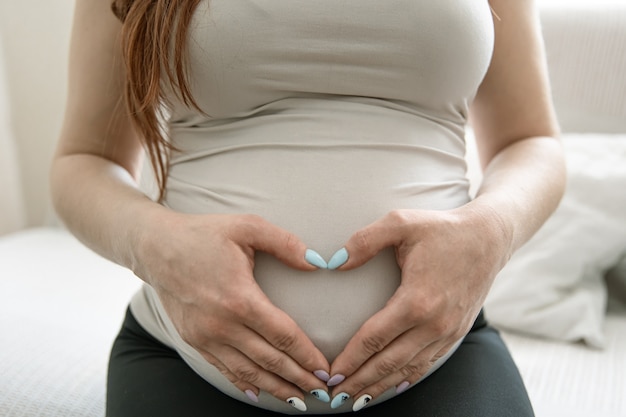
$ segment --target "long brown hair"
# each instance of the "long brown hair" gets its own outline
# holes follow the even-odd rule
[[[112,0],[111,10],[123,23],[121,42],[126,71],[125,103],[135,125],[141,136],[156,174],[159,190],[159,200],[163,200],[169,165],[169,155],[174,148],[168,139],[161,125],[164,107],[167,103],[163,89],[163,80],[167,81],[184,104],[199,109],[190,92],[186,68],[187,60],[187,39],[189,26],[195,9],[201,0]]]

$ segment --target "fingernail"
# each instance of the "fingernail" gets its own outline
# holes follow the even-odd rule
[[[251,390],[246,390],[245,393],[248,398],[252,401],[256,403],[260,402],[256,394]]]
[[[303,412],[308,410],[307,409],[306,404],[300,399],[297,397],[290,397],[292,398],[288,398],[286,402],[296,409]]]
[[[337,394],[333,399],[331,403],[331,409],[335,409],[339,407],[345,403],[350,397],[347,393],[343,392],[338,394]]]
[[[330,376],[326,371],[322,370],[316,370],[318,371],[314,371],[314,375],[319,379],[324,382],[327,382],[330,378]]]
[[[322,269],[326,269],[328,265],[327,264],[320,254],[313,250],[309,249],[307,249],[305,255],[305,260],[310,264],[317,267]]]
[[[347,262],[349,255],[346,249],[342,248],[343,249],[338,250],[331,258],[327,265],[327,269],[333,270],[338,268]]]
[[[372,399],[373,398],[369,395],[365,394],[356,400],[353,406],[353,411],[356,412],[360,410],[366,406]]]
[[[316,398],[321,401],[326,403],[330,402],[330,398],[329,394],[325,391],[321,389],[317,389],[310,392]]]
[[[331,387],[339,384],[345,380],[345,376],[340,374],[336,374],[327,381],[327,386]]]
[[[399,394],[405,391],[409,388],[410,384],[408,381],[404,381],[396,387],[396,393]]]

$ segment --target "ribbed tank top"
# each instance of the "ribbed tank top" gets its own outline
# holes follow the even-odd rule
[[[327,259],[356,231],[394,209],[447,210],[469,202],[466,174],[464,132],[470,104],[489,66],[494,40],[492,16],[487,0],[238,0],[204,0],[196,10],[190,31],[190,78],[192,92],[203,113],[182,104],[173,93],[169,95],[170,114],[166,124],[173,143],[179,150],[172,157],[164,204],[173,210],[188,213],[255,213],[297,235],[309,246]],[[330,271],[302,272],[292,270],[266,254],[257,254],[254,276],[268,297],[298,323],[331,362],[363,323],[384,305],[400,284],[400,273],[392,249],[385,250],[361,268],[347,272]],[[244,402],[288,414],[300,413],[285,403],[262,392],[258,405],[251,401],[180,338],[154,292],[147,284],[132,298],[131,309],[142,326],[161,341],[175,349],[198,374],[225,393]],[[319,401],[307,398],[308,414],[346,412],[347,406],[334,410]],[[388,399],[396,393],[391,390],[374,401]]]

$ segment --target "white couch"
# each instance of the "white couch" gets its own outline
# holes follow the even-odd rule
[[[36,227],[0,236],[0,417],[29,416],[103,416],[107,355],[122,318],[127,302],[140,283],[132,273],[99,257],[84,247],[63,229],[52,227]],[[577,320],[580,308],[557,310],[573,317],[573,325],[549,308],[541,310],[552,336],[548,338],[541,324],[523,322],[530,297],[511,301],[509,311],[500,307],[509,302],[506,284],[497,284],[487,307],[487,315],[492,311],[518,364],[539,417],[626,417],[626,278],[626,261],[619,268],[619,259],[613,256],[598,263],[600,273],[612,267],[610,285],[600,280],[578,280],[564,274],[555,282],[539,277],[529,277],[527,283],[539,282],[554,285],[559,295],[550,306],[566,300],[582,302],[580,292],[587,297],[592,324]],[[610,155],[621,152],[626,162],[626,124],[626,3],[622,1],[592,1],[588,4],[603,5],[595,10],[574,2],[548,2],[541,10],[555,100],[567,142],[573,133],[587,133],[572,139],[572,152],[585,153],[585,140],[601,146],[606,143],[619,144]],[[5,230],[17,229],[24,221],[16,204],[18,194],[11,176],[14,146],[4,120],[2,71],[0,71],[0,182],[4,196],[0,208]],[[626,195],[626,181],[621,188],[612,188],[605,195]],[[567,225],[575,231],[579,223],[574,219]],[[596,201],[596,208],[612,205],[604,201]],[[607,292],[613,297],[605,314]],[[469,166],[475,168],[474,155],[469,153]],[[626,247],[614,248],[616,253],[626,254]],[[618,213],[626,213],[626,205],[618,206]],[[604,181],[596,181],[593,186],[601,188]]]

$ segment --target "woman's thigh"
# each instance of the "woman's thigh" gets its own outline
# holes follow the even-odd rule
[[[107,417],[193,417],[197,416],[208,417],[256,417],[275,416],[279,414],[238,402],[215,389],[189,368],[176,352],[163,345],[146,332],[135,320],[129,312],[113,347],[110,358],[107,391]],[[464,341],[452,357],[439,369],[421,383],[404,393],[381,404],[364,409],[357,414],[365,417],[382,416],[406,417],[410,416],[479,417],[533,416],[533,411],[520,375],[507,349],[497,331],[486,325],[481,315]]]
[[[144,330],[128,310],[122,328],[113,345],[110,357],[107,382],[106,417],[217,417],[270,416],[277,415],[233,399],[214,388],[191,369],[175,351],[164,345]]]

